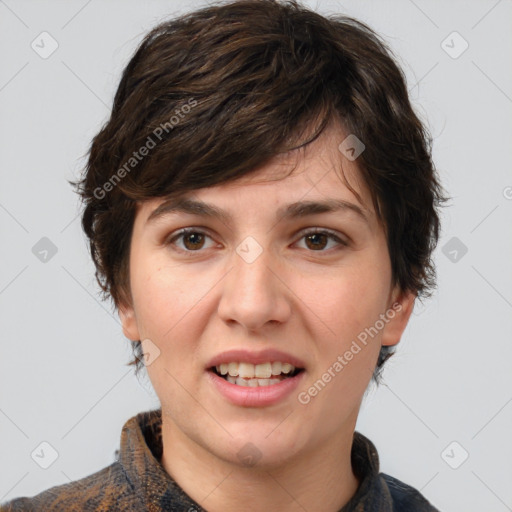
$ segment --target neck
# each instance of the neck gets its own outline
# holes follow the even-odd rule
[[[278,465],[263,467],[249,467],[219,458],[186,436],[172,421],[167,415],[163,415],[162,431],[163,453],[161,462],[166,471],[187,494],[202,507],[211,512],[239,512],[241,508],[252,511],[261,510],[278,510],[282,512],[292,512],[308,510],[321,510],[327,512],[338,512],[356,492],[359,483],[354,474],[351,463],[351,449],[355,422],[351,423],[333,439],[316,446],[307,453],[303,453]]]

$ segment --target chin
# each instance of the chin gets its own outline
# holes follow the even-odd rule
[[[278,429],[279,422],[258,422],[254,425],[246,427],[236,435],[231,428],[234,437],[229,439],[228,444],[229,462],[236,464],[243,467],[266,469],[275,468],[287,463],[295,457],[300,449],[305,446],[306,440],[290,429]]]

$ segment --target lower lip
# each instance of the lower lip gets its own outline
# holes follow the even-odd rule
[[[304,371],[302,371],[295,376],[284,379],[278,383],[266,386],[251,387],[232,384],[212,371],[207,371],[208,377],[220,393],[229,401],[235,405],[249,407],[261,407],[275,404],[283,400],[293,392],[298,386],[303,377]]]

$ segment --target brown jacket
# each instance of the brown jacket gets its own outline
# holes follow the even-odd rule
[[[186,512],[205,511],[183,491],[164,469],[159,461],[162,454],[161,427],[161,409],[138,414],[126,422],[122,430],[120,451],[117,460],[109,466],[80,480],[51,488],[31,498],[22,497],[0,506],[0,512],[36,511],[41,512],[136,512],[140,511],[159,512],[167,511]],[[439,512],[415,489],[379,471],[379,461],[376,449],[370,440],[355,431],[352,449],[352,465],[360,483],[357,493],[339,512]]]

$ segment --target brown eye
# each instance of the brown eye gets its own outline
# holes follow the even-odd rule
[[[182,234],[184,246],[189,250],[196,250],[201,248],[204,243],[204,234],[195,232],[187,233],[183,235]]]
[[[333,232],[322,229],[316,229],[302,232],[301,237],[305,242],[306,249],[317,252],[329,252],[329,248],[325,250],[330,242],[334,242],[334,248],[341,246],[347,246],[348,244]]]
[[[204,248],[205,246],[206,239],[211,239],[211,237],[205,233],[197,229],[187,228],[180,231],[166,242],[167,245],[174,245],[179,252],[197,252]]]
[[[165,245],[171,245],[175,247],[178,252],[187,253],[198,252],[202,252],[202,249],[208,249],[207,243],[207,239],[213,240],[208,234],[200,230],[193,228],[184,228],[167,241]],[[300,240],[305,240],[305,248],[310,251],[325,253],[330,252],[328,246],[330,242],[334,242],[334,250],[340,246],[346,246],[349,244],[332,232],[318,229],[316,230],[310,230],[302,233]]]
[[[316,250],[320,249],[324,249],[327,243],[329,238],[326,234],[322,233],[314,233],[306,236],[305,235],[306,243],[310,249]]]

